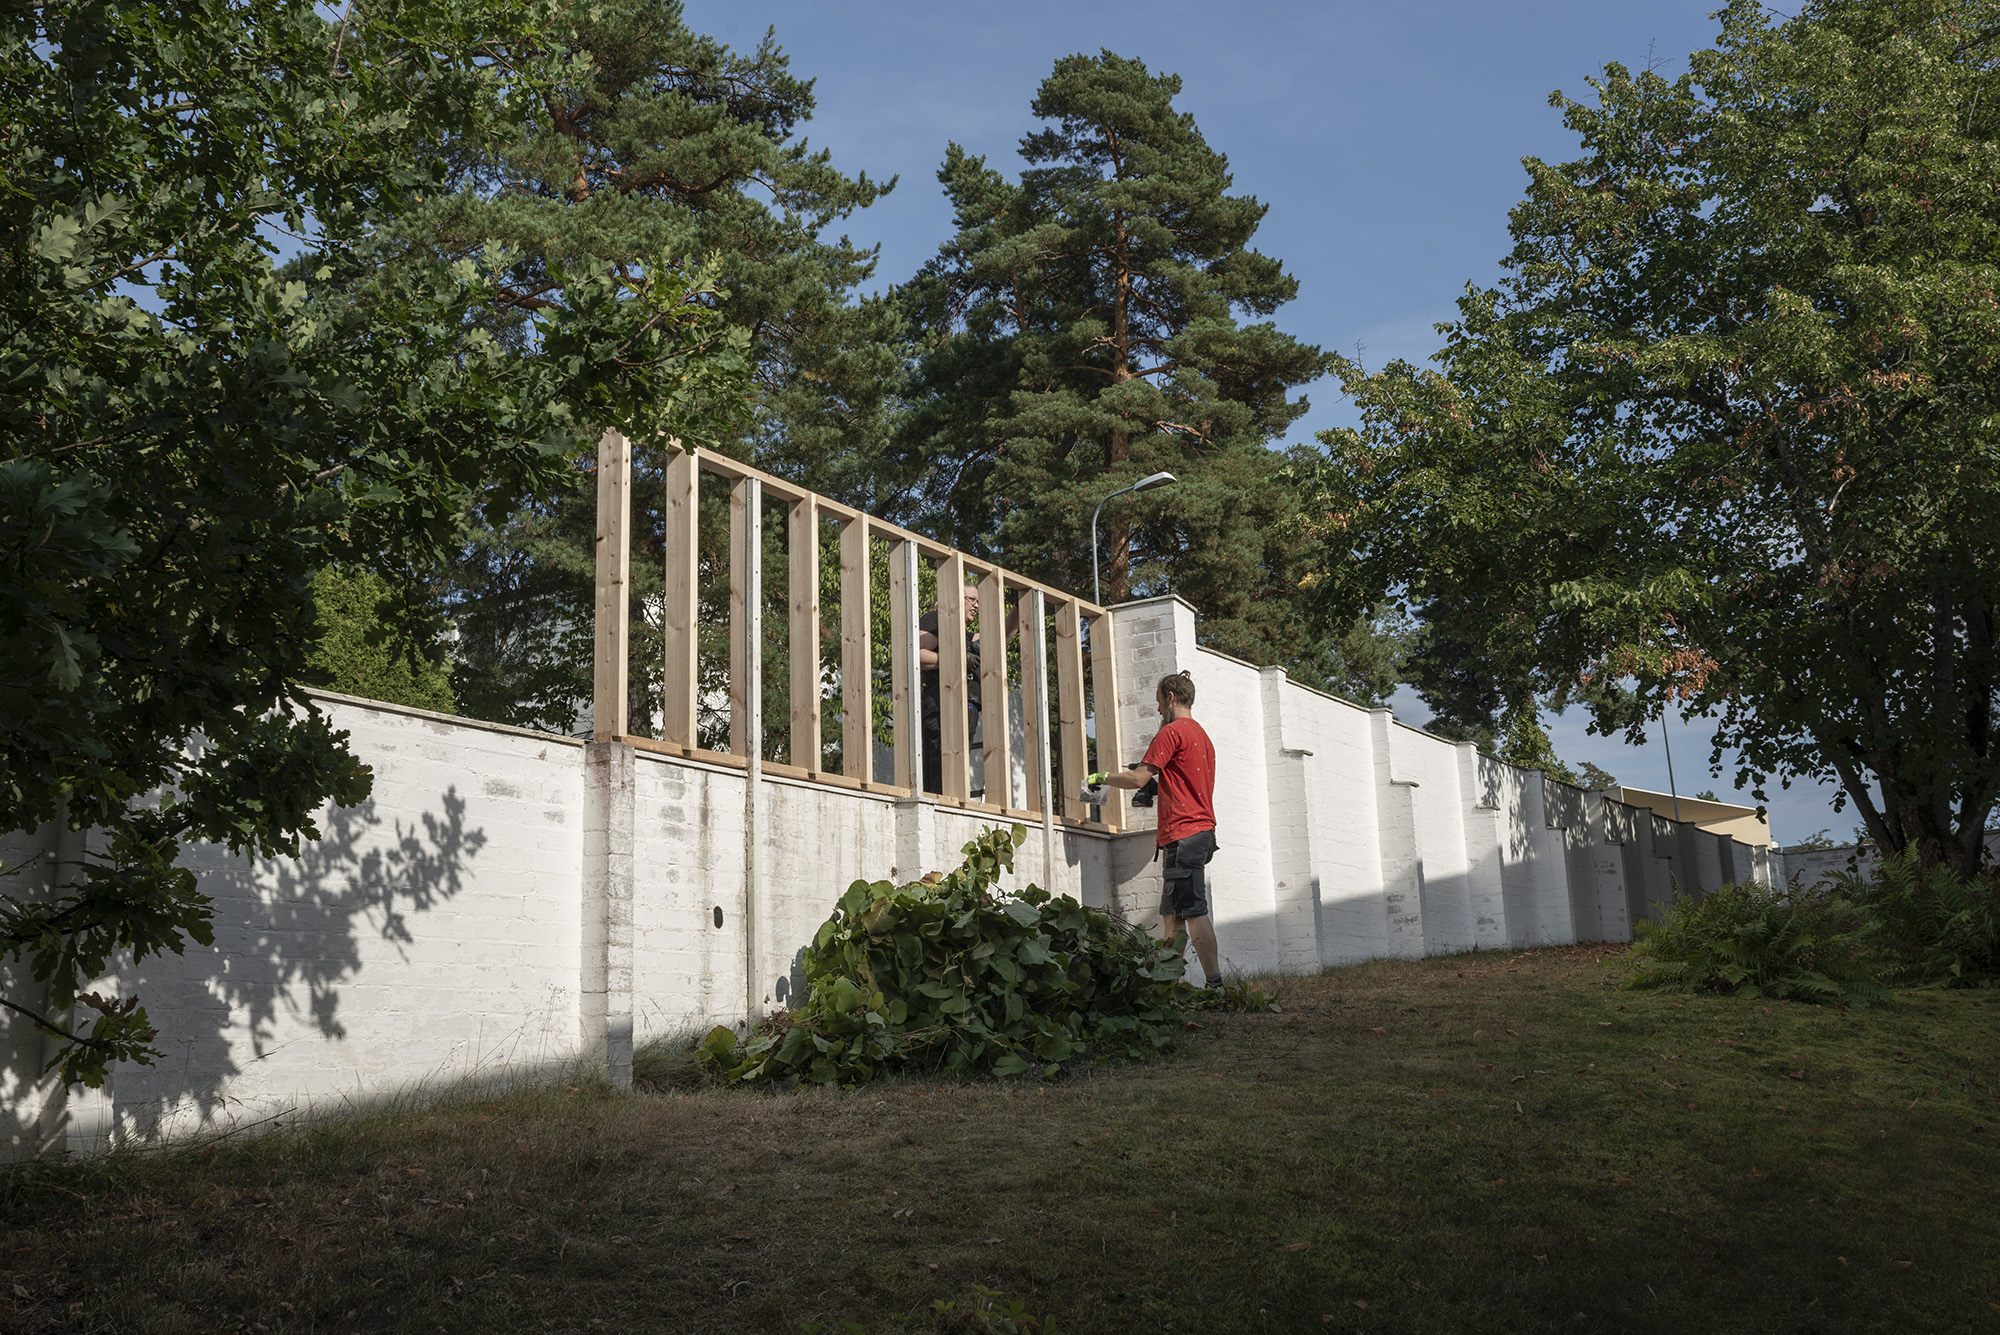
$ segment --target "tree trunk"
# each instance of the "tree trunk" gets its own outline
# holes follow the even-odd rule
[[[1984,762],[1990,757],[1991,743],[1992,654],[1994,642],[1992,609],[1975,601],[1966,606],[1965,656],[1968,666],[1965,717],[1965,742],[1970,756],[1977,762]],[[1992,785],[1984,782],[1969,785],[1960,796],[1957,843],[1954,852],[1961,875],[1970,876],[1978,872],[1984,859],[1984,831],[1993,807],[1995,794]]]
[[[1131,379],[1129,320],[1131,273],[1127,244],[1127,229],[1122,212],[1116,212],[1113,221],[1114,248],[1113,253],[1114,284],[1111,343],[1112,356],[1111,379],[1114,387]],[[1111,554],[1108,604],[1116,605],[1129,597],[1130,552],[1130,524],[1121,516],[1114,518],[1111,531]],[[1115,477],[1130,457],[1128,432],[1123,424],[1113,430],[1107,457],[1107,473]]]
[[[1867,828],[1885,853],[1913,852],[1924,874],[1943,865],[1968,878],[1982,870],[1985,826],[1993,810],[1996,790],[1983,764],[1990,750],[1990,659],[1993,620],[1984,607],[1967,607],[1962,626],[1945,601],[1945,581],[1932,584],[1930,674],[1923,723],[1940,738],[1955,738],[1964,752],[1940,772],[1934,766],[1912,764],[1903,744],[1909,721],[1893,715],[1888,685],[1865,663],[1866,675],[1875,676],[1875,694],[1859,704],[1865,722],[1858,736],[1818,738]],[[1850,632],[1863,641],[1865,625],[1850,616]]]

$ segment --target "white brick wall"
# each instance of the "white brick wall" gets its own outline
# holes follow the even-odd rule
[[[638,1041],[710,1021],[741,1019],[745,995],[745,887],[742,875],[745,778],[741,772],[641,755],[636,771],[634,877],[633,1006],[635,1037]],[[714,923],[717,908],[722,910],[722,925]]]
[[[942,806],[767,776],[756,791],[758,884],[745,876],[748,782],[740,769],[475,723],[335,696],[325,704],[377,778],[368,804],[322,815],[324,838],[294,859],[254,860],[196,847],[186,857],[215,901],[216,944],[122,969],[104,985],[141,991],[167,1056],[158,1066],[119,1068],[103,1090],[65,1095],[37,1079],[44,1046],[28,1027],[0,1015],[0,1099],[11,1155],[196,1129],[217,1130],[454,1083],[581,1062],[628,1076],[633,1042],[747,1017],[798,1000],[797,957],[849,883],[949,869],[989,818]],[[1193,672],[1197,716],[1218,749],[1218,851],[1209,876],[1225,972],[1296,972],[1363,959],[1571,941],[1579,930],[1624,940],[1632,905],[1653,913],[1682,862],[1708,887],[1725,875],[1719,842],[1618,804],[1563,789],[1552,806],[1539,777],[1199,646],[1194,610],[1175,597],[1115,608],[1124,753],[1105,766],[1138,760],[1158,727],[1153,686],[1168,671]],[[1030,829],[1013,876],[1156,928],[1160,884],[1149,811],[1137,811],[1128,834]],[[45,832],[0,843],[7,893],[44,893],[37,879],[76,861],[80,836]],[[34,997],[10,974],[7,995]]]
[[[1652,846],[1641,840],[1644,859],[1628,858],[1619,831],[1638,830],[1640,812],[1611,819],[1604,799],[1562,787],[1553,807],[1539,772],[1519,770],[1400,723],[1387,710],[1371,711],[1199,647],[1194,609],[1172,595],[1115,608],[1122,677],[1120,699],[1129,760],[1138,758],[1159,725],[1151,697],[1159,677],[1177,668],[1192,671],[1198,689],[1194,714],[1216,743],[1219,853],[1212,867],[1216,928],[1227,970],[1290,972],[1386,956],[1514,948],[1587,939],[1629,940],[1627,865],[1652,859]],[[1698,841],[1688,831],[1659,841],[1662,853],[1684,845],[1708,861],[1708,884],[1721,869],[1715,840]],[[1139,905],[1137,861],[1119,858],[1113,868],[1119,902]],[[1134,920],[1157,921],[1149,906]]]
[[[575,1050],[578,976],[579,746],[564,740],[333,699],[328,710],[375,773],[373,797],[360,807],[321,813],[322,839],[294,859],[254,859],[199,845],[185,858],[214,902],[215,944],[126,966],[105,984],[140,992],[166,1055],[156,1066],[120,1066],[100,1091],[76,1091],[67,1101],[67,1140],[73,1148],[92,1148],[110,1138],[242,1125],[301,1108],[370,1101],[400,1090],[566,1059]]]
[[[128,1137],[222,1130],[484,1078],[559,1068],[582,1058],[629,1067],[630,1042],[746,1018],[745,775],[731,768],[603,747],[602,793],[586,801],[587,747],[575,741],[331,696],[324,703],[376,777],[373,797],[360,807],[321,813],[322,839],[294,859],[253,860],[201,845],[185,856],[214,902],[216,944],[122,968],[101,986],[141,992],[167,1057],[154,1067],[120,1067],[101,1091],[63,1092],[37,1080],[44,1045],[27,1024],[0,1022],[0,1085],[12,1158],[60,1145],[88,1151]],[[799,954],[851,881],[950,870],[989,817],[769,776],[763,782],[756,1010],[797,1002]],[[1112,886],[1110,837],[1058,828],[1046,866],[1040,829],[1031,827],[1012,879],[1103,904]],[[0,867],[29,863],[54,832],[0,844]],[[32,874],[9,879],[8,893],[37,894]],[[32,997],[10,974],[8,995]]]
[[[1323,930],[1318,953],[1323,966],[1354,962],[1388,954],[1388,918],[1383,896],[1383,861],[1379,814],[1374,797],[1372,713],[1348,703],[1295,688],[1285,692],[1288,718],[1296,714],[1302,723],[1297,735],[1313,752],[1306,765],[1306,793]]]

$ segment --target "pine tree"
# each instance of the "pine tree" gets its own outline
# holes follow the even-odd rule
[[[728,398],[688,402],[671,425],[675,433],[859,505],[872,504],[871,456],[886,434],[887,392],[901,375],[902,324],[888,300],[850,297],[874,272],[876,251],[819,235],[894,186],[848,175],[795,133],[814,111],[812,81],[798,78],[769,31],[754,51],[741,53],[687,27],[677,0],[613,0],[573,23],[561,52],[578,72],[572,82],[542,98],[520,132],[510,139],[443,142],[453,188],[402,220],[398,235],[410,253],[448,261],[502,245],[515,252],[496,334],[519,338],[532,314],[559,300],[564,268],[590,256],[622,268],[638,257],[665,254],[714,266],[721,314],[750,333],[755,388],[748,414]],[[476,528],[456,565],[440,575],[435,596],[457,619],[461,635],[454,683],[461,708],[482,718],[569,731],[589,690],[595,495],[580,466],[574,486]],[[659,592],[657,450],[634,440],[633,727],[646,730],[658,684],[657,627],[646,613]],[[766,668],[783,680],[783,648]]]
[[[887,300],[847,298],[875,272],[876,250],[819,235],[895,186],[843,174],[795,132],[814,112],[813,82],[796,76],[770,31],[753,52],[740,53],[687,27],[679,0],[616,0],[590,9],[568,29],[561,52],[501,52],[506,62],[561,56],[577,71],[571,83],[543,94],[516,136],[441,142],[453,188],[405,219],[401,231],[409,246],[448,260],[484,253],[494,242],[518,252],[504,298],[521,328],[530,314],[560,300],[559,270],[589,256],[623,267],[659,253],[716,265],[720,311],[751,334],[759,391],[750,416],[689,414],[684,433],[832,494],[865,498],[867,468],[854,466],[882,434],[885,393],[898,374],[899,324]]]
[[[454,711],[447,647],[430,609],[396,607],[412,590],[363,567],[327,566],[313,576],[312,594],[318,638],[300,673],[303,682],[351,695],[445,712]],[[405,621],[427,622],[428,635],[401,634]]]
[[[1298,290],[1279,262],[1248,247],[1267,207],[1248,195],[1232,195],[1227,161],[1172,104],[1181,80],[1109,52],[1060,59],[1030,107],[1047,125],[1021,141],[1027,168],[1016,183],[952,143],[938,177],[953,205],[957,233],[901,295],[924,339],[896,446],[905,506],[961,548],[1002,552],[1010,563],[1072,588],[1090,588],[1090,513],[1103,496],[1154,471],[1173,471],[1179,484],[1122,498],[1105,511],[1103,560],[1107,601],[1170,588],[1202,607],[1206,634],[1222,646],[1268,658],[1295,649],[1283,627],[1291,603],[1296,504],[1270,445],[1308,406],[1288,391],[1323,374],[1328,359],[1267,323],[1238,323],[1238,313],[1266,317]]]

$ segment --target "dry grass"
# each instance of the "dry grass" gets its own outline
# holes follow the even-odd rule
[[[1284,983],[1285,1014],[1214,1016],[1173,1059],[1049,1084],[907,1082],[783,1095],[683,1090],[624,1096],[585,1086],[357,1119],[197,1153],[143,1155],[15,1174],[0,1213],[0,1328],[83,1331],[798,1331],[806,1321],[892,1331],[937,1299],[964,1302],[983,1283],[1056,1320],[1063,1331],[1990,1331],[2000,1324],[2000,1263],[1990,1204],[2000,1161],[1997,993],[1919,994],[1873,1012],[1610,990],[1602,951],[1579,949],[1366,966]]]

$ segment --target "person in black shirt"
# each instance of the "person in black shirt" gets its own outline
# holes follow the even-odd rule
[[[919,619],[919,655],[921,694],[921,721],[923,732],[923,787],[926,792],[942,795],[941,712],[939,614],[935,609]],[[976,585],[968,584],[963,587],[966,658],[967,737],[971,737],[978,729],[982,701],[978,634],[971,629],[978,623],[979,591]]]
[[[923,787],[926,792],[942,795],[941,716],[941,694],[939,674],[939,615],[934,609],[919,620],[919,656],[921,695],[921,724],[923,731]],[[982,711],[980,635],[972,629],[978,622],[980,599],[978,585],[969,583],[963,587],[964,615],[966,630],[966,666],[967,738],[977,735]],[[975,754],[972,766],[972,785],[976,791],[983,781],[983,768]],[[1017,612],[1008,614],[1006,632],[1010,637],[1016,628]]]

